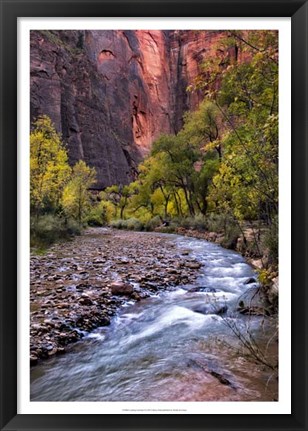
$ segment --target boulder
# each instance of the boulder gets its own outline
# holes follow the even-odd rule
[[[214,304],[202,304],[194,307],[191,309],[195,312],[203,314],[212,314],[221,315],[227,312],[228,308],[226,305]]]
[[[205,292],[214,293],[218,291],[215,288],[202,286],[196,286],[191,288],[187,291],[190,292]]]
[[[126,283],[121,281],[117,281],[110,284],[111,293],[114,295],[125,295],[130,296],[132,295],[134,291],[134,287],[130,283]]]

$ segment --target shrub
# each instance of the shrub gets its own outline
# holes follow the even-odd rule
[[[65,223],[65,228],[68,235],[71,236],[80,235],[81,233],[81,229],[79,224],[76,220],[72,219],[70,219],[63,223]]]
[[[263,247],[268,249],[268,253],[269,264],[278,264],[278,241],[279,237],[278,226],[278,218],[276,217],[273,221],[270,227],[266,233],[265,233],[263,241]]]
[[[67,220],[61,217],[54,214],[48,214],[37,217],[39,218],[32,218],[31,221],[30,231],[31,237],[31,247],[42,247],[47,246],[58,240],[70,237],[71,236],[80,234],[80,228],[77,223],[73,220]]]
[[[177,230],[178,224],[172,222],[165,226],[159,226],[156,230],[162,233],[175,233]]]
[[[226,248],[235,250],[236,249],[237,241],[241,234],[241,232],[238,226],[235,222],[234,220],[230,219],[228,223],[225,227],[225,235],[223,241],[222,240],[222,245]]]
[[[224,238],[221,244],[222,244],[223,247],[234,250],[236,249],[237,241],[239,237],[239,235],[238,231],[233,230],[235,231],[230,231],[230,233],[225,237]]]
[[[89,226],[104,226],[107,222],[107,216],[106,209],[102,202],[100,202],[100,203],[94,206],[91,210],[86,219],[86,221]]]
[[[259,258],[262,257],[262,250],[260,250],[259,244],[254,241],[248,241],[244,250],[246,255],[247,256],[255,258]]]
[[[153,231],[157,228],[162,224],[161,220],[159,216],[155,216],[146,222],[144,227],[146,231]]]
[[[110,226],[117,229],[122,229],[138,231],[142,231],[144,228],[144,224],[139,220],[135,218],[131,218],[126,220],[121,219],[115,220],[110,223]]]
[[[126,229],[131,230],[137,231],[141,231],[145,228],[144,227],[143,223],[139,220],[135,218],[131,218],[127,220],[125,220],[126,224]]]
[[[191,229],[196,230],[203,231],[207,230],[207,223],[205,218],[203,214],[198,214],[194,217],[187,217],[183,219],[179,220],[179,226],[183,227],[186,229]]]
[[[123,229],[124,227],[124,225],[125,221],[121,219],[117,219],[119,220],[113,220],[110,222],[110,226],[113,228],[118,229]]]
[[[91,212],[87,217],[86,221],[89,226],[95,227],[99,227],[104,225],[104,223],[101,215],[97,214]]]
[[[272,278],[271,273],[269,270],[262,268],[264,269],[259,270],[258,273],[258,279],[261,285],[265,287],[267,287],[271,285]]]
[[[206,218],[206,222],[207,230],[213,232],[224,232],[226,227],[227,221],[227,217],[224,215],[210,213]]]

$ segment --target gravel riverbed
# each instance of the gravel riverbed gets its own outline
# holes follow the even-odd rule
[[[177,285],[193,284],[197,277],[201,264],[190,256],[190,251],[177,249],[172,236],[113,230],[102,228],[89,228],[84,234],[69,241],[55,244],[42,255],[31,252],[30,275],[30,362],[33,366],[39,361],[55,355],[65,353],[68,345],[81,339],[86,333],[100,326],[109,325],[112,317],[123,303],[138,301],[162,290],[173,290]]]

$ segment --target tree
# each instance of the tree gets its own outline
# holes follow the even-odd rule
[[[62,193],[71,173],[71,169],[68,163],[68,156],[60,135],[56,131],[49,117],[45,116],[40,116],[34,124],[34,128],[30,135],[30,192],[31,212],[38,216],[39,213],[49,209],[56,210],[59,208]]]
[[[169,135],[162,135],[158,140],[153,143],[153,148],[152,153],[154,156],[160,153],[165,155],[166,170],[167,172],[166,180],[169,185],[175,188],[180,189],[183,191],[188,209],[191,216],[195,216],[194,197],[194,190],[193,175],[195,171],[194,165],[200,158],[199,150],[191,144],[189,140],[186,140],[184,135],[179,133],[177,136]]]
[[[224,126],[221,114],[215,103],[205,98],[196,111],[186,113],[184,117],[184,125],[183,129],[180,133],[197,149],[204,148],[204,150],[212,149],[216,150],[219,158],[221,161],[222,155],[221,138],[224,130]]]
[[[96,181],[96,173],[94,168],[90,168],[84,161],[81,160],[74,165],[72,172],[72,177],[64,189],[62,199],[62,205],[66,216],[75,218],[81,226],[91,206],[91,197],[89,189]]]
[[[184,125],[177,135],[163,135],[153,143],[151,155],[138,167],[139,175],[135,182],[136,192],[129,196],[113,191],[112,197],[120,208],[127,207],[127,212],[136,212],[141,208],[153,217],[157,215],[161,217],[206,215],[209,210],[219,215],[223,214],[225,220],[232,220],[238,231],[244,232],[242,223],[258,226],[258,239],[261,231],[261,223],[272,224],[276,220],[278,211],[278,34],[274,31],[226,31],[217,44],[218,56],[209,56],[204,64],[204,69],[190,90],[204,93],[204,98],[196,111],[187,113],[184,117]]]
[[[119,207],[120,211],[120,218],[123,219],[124,217],[124,212],[127,206],[132,195],[136,193],[136,183],[132,183],[129,185],[115,185],[108,187],[101,193],[101,197],[103,201],[110,202],[114,207],[115,212],[113,216],[117,217],[118,209]]]
[[[171,199],[171,196],[173,192],[173,188],[169,176],[169,170],[168,157],[164,152],[159,152],[145,160],[139,167],[139,196],[135,198],[135,202],[138,202],[140,206],[147,206],[150,210],[152,216],[157,215],[163,216],[165,219],[168,218],[168,205]]]
[[[212,112],[215,118],[210,124],[218,125],[218,140],[209,139],[210,143],[205,148],[211,148],[218,143],[220,150],[220,166],[209,190],[209,200],[214,203],[220,211],[228,211],[239,220],[261,219],[270,224],[277,214],[278,210],[278,36],[276,31],[228,31],[218,44],[217,49],[225,54],[224,62],[219,56],[209,58],[204,65],[204,70],[193,87],[199,91],[203,91],[207,101],[202,103],[214,105]],[[196,123],[196,129],[201,129],[198,121],[200,108],[196,113],[190,114],[191,130]],[[236,61],[239,51],[242,57],[240,62]],[[234,58],[227,54],[232,51],[235,53]]]

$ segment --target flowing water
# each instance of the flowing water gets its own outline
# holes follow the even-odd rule
[[[31,401],[223,401],[274,400],[277,381],[267,368],[243,357],[241,345],[225,322],[232,322],[245,333],[247,327],[259,346],[265,346],[271,325],[259,316],[249,317],[240,315],[236,310],[240,295],[253,286],[244,282],[255,275],[252,269],[239,254],[206,241],[173,236],[178,249],[190,249],[190,255],[201,262],[200,275],[194,286],[179,286],[174,291],[164,292],[136,303],[127,303],[116,316],[109,327],[100,328],[84,337],[82,341],[74,345],[66,355],[53,358],[31,369]]]

